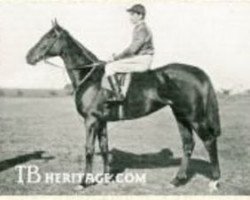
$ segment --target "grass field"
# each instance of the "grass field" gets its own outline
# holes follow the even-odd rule
[[[222,135],[219,139],[219,154],[222,174],[220,191],[210,193],[208,186],[209,167],[207,154],[200,140],[196,136],[196,146],[192,159],[189,182],[185,185],[177,188],[169,188],[169,182],[177,172],[182,154],[180,138],[174,118],[169,108],[164,109],[147,117],[132,121],[117,122],[108,125],[110,149],[116,164],[124,167],[125,173],[147,173],[147,183],[143,184],[113,182],[108,185],[99,184],[80,191],[74,191],[75,184],[47,184],[43,182],[34,184],[23,184],[17,183],[18,174],[14,167],[21,164],[26,165],[33,164],[39,166],[41,173],[54,172],[81,172],[84,164],[84,154],[85,132],[82,119],[77,115],[72,97],[42,98],[0,98],[0,194],[5,195],[16,194],[71,194],[94,195],[133,194],[144,195],[187,195],[209,194],[218,195],[250,195],[250,137],[249,133],[250,127],[250,96],[233,96],[219,99],[222,125]],[[99,154],[99,148],[96,147],[95,172],[101,171],[102,163]]]

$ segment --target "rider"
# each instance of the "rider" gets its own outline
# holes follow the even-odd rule
[[[108,101],[115,101],[122,102],[124,99],[123,93],[122,95],[121,90],[115,75],[117,73],[141,72],[149,70],[152,63],[154,52],[153,39],[151,30],[149,29],[144,20],[145,19],[146,11],[145,7],[141,4],[136,4],[127,10],[130,15],[130,21],[134,26],[132,42],[124,51],[119,54],[113,54],[112,61],[107,64],[105,68],[105,73],[116,96]]]

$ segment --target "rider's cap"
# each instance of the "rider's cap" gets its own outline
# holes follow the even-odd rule
[[[141,4],[136,4],[134,5],[130,8],[126,10],[129,12],[133,12],[144,15],[146,14],[146,10],[144,6]]]

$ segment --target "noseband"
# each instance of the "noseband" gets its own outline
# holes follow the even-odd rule
[[[50,46],[46,47],[48,48],[46,49],[41,57],[45,64],[48,64],[52,66],[57,68],[64,69],[64,67],[51,62],[46,59],[46,55],[49,51],[50,50],[51,50],[54,45],[60,38],[63,33],[61,32],[59,33],[56,31],[57,36]],[[84,64],[81,64],[76,67],[74,67],[67,70],[80,70],[88,68],[94,68],[101,65],[105,65],[107,63],[103,61],[98,61],[100,62],[93,62],[93,63],[88,65]]]

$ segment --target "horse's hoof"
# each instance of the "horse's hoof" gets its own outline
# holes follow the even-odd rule
[[[170,182],[174,187],[178,187],[187,183],[188,179],[186,178],[184,179],[183,177],[183,179],[176,177]]]
[[[212,180],[211,182],[210,180],[209,186],[210,192],[215,192],[219,190],[220,184],[218,180]]]
[[[166,189],[170,189],[169,190],[176,188],[176,187],[173,183],[172,185],[172,181],[170,181],[170,182],[166,184]]]
[[[82,186],[83,189],[97,184],[97,182],[96,181],[92,182],[88,181],[89,182],[84,181],[79,185]]]
[[[74,191],[80,191],[84,190],[84,189],[83,185],[78,185],[74,187]]]

